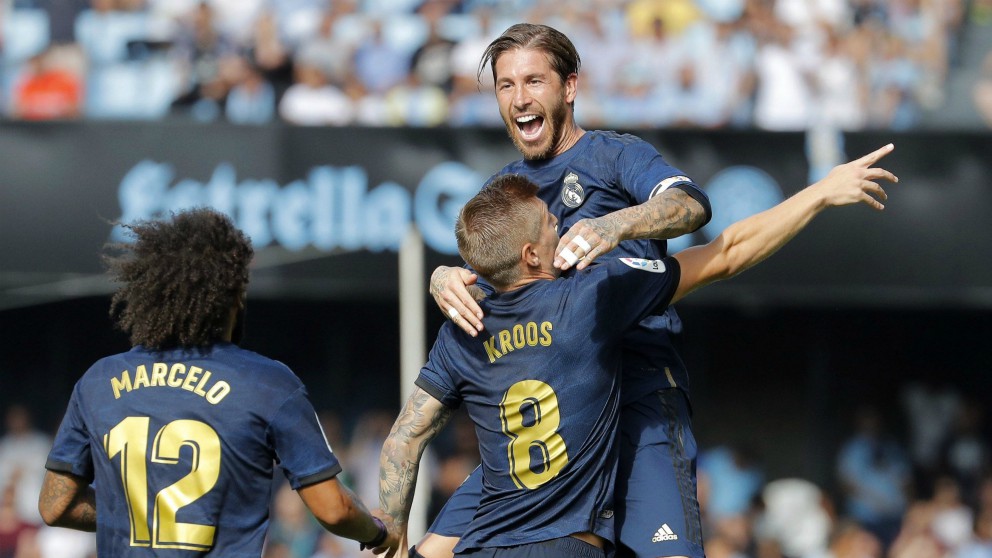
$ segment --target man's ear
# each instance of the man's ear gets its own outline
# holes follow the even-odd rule
[[[565,96],[565,102],[569,104],[573,103],[577,95],[577,91],[578,85],[577,86],[578,77],[576,73],[571,73],[565,80],[563,84]]]
[[[529,267],[533,267],[535,268],[540,267],[541,263],[539,254],[537,252],[533,243],[528,242],[524,244],[521,250],[521,260]]]

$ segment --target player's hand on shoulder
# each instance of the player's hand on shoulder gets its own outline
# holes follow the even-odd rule
[[[483,330],[483,325],[481,321],[482,311],[468,287],[475,284],[478,276],[463,267],[438,266],[432,274],[430,282],[430,292],[441,311],[459,327],[473,337]]]
[[[886,169],[872,166],[893,151],[894,147],[891,143],[858,159],[834,167],[828,175],[814,185],[823,197],[828,206],[840,206],[858,203],[864,203],[877,210],[885,209],[883,202],[887,200],[887,194],[877,181],[884,180],[894,183],[898,182],[898,178]]]
[[[593,219],[583,219],[576,222],[560,240],[555,253],[554,266],[565,271],[574,265],[577,270],[585,269],[593,261],[598,257],[614,249],[620,241],[620,229],[615,219],[609,215]]]

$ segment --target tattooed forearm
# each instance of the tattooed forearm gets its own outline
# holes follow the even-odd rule
[[[701,204],[681,189],[670,189],[644,203],[614,212],[595,221],[606,221],[602,226],[613,227],[622,232],[618,236],[623,239],[643,239],[652,238],[665,239],[674,238],[697,230],[704,222],[706,218],[705,211]]]
[[[86,531],[96,531],[96,507],[94,490],[80,478],[70,475],[48,471],[46,475],[39,498],[39,510],[46,523],[50,525],[64,527]]]
[[[437,435],[450,418],[452,411],[418,387],[410,397],[384,443],[380,461],[380,508],[392,518],[397,526],[405,526],[413,498],[421,456],[428,443]]]

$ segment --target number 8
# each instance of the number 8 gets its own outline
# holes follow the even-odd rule
[[[507,450],[512,480],[518,488],[534,489],[556,477],[568,462],[568,456],[565,441],[557,431],[560,425],[560,413],[557,396],[551,386],[538,380],[524,380],[511,386],[505,394],[500,406],[502,426],[504,432],[510,439]],[[540,470],[535,470],[531,455],[534,449],[541,455],[538,464]],[[525,423],[525,413],[530,420]]]

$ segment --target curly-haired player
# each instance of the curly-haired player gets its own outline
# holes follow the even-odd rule
[[[342,468],[327,443],[303,384],[286,365],[236,346],[238,323],[242,320],[253,250],[249,240],[226,216],[210,209],[194,209],[174,214],[173,218],[127,225],[136,242],[115,245],[104,259],[112,279],[121,284],[112,299],[111,314],[134,345],[130,351],[100,359],[77,382],[49,458],[38,508],[47,524],[96,532],[99,556],[154,556],[170,550],[192,551],[183,555],[259,556],[266,534],[274,461],[279,463],[291,485],[326,529],[374,548],[387,541],[384,527],[336,477]]]

